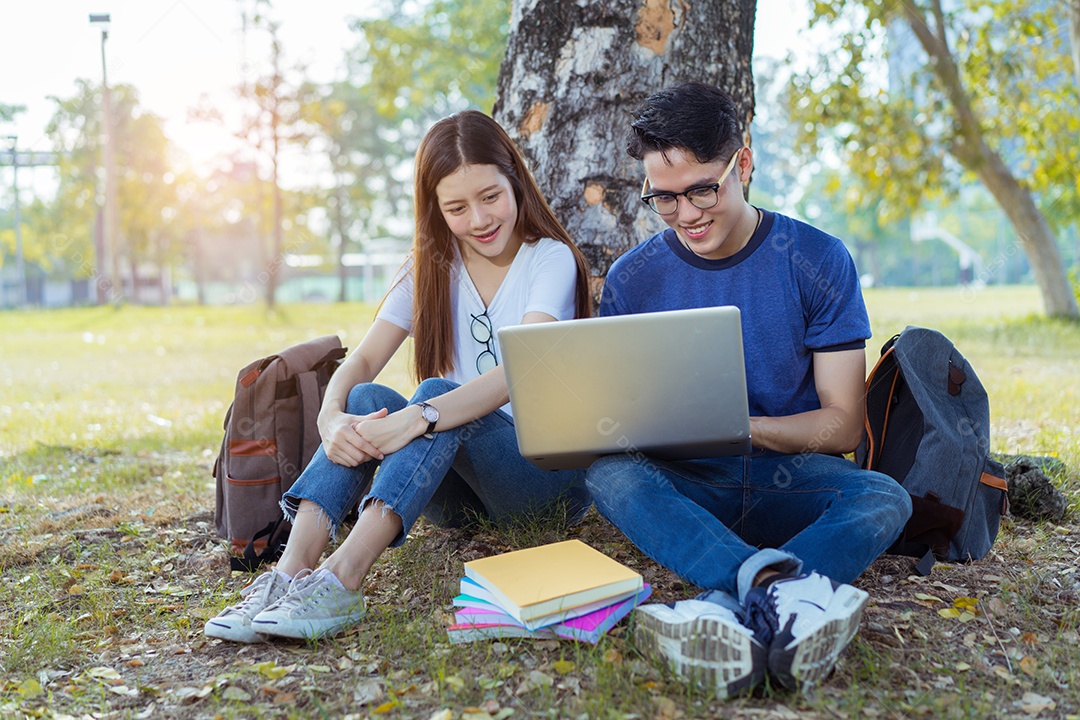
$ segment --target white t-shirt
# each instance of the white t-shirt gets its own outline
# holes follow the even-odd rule
[[[486,310],[495,333],[503,326],[520,324],[526,312],[543,312],[559,320],[574,318],[577,274],[577,265],[572,251],[563,243],[547,237],[537,241],[521,245],[504,279]],[[446,378],[461,385],[479,376],[475,360],[488,347],[474,339],[471,329],[472,318],[485,312],[485,307],[455,247],[454,259],[451,266],[450,304],[454,327],[454,364]],[[376,317],[394,324],[412,334],[414,281],[411,260],[398,274]],[[500,364],[502,357],[496,334],[490,343]],[[501,409],[510,414],[510,406],[508,402]]]

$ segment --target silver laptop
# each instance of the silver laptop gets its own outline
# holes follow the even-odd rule
[[[726,306],[512,326],[500,329],[498,335],[521,455],[543,469],[552,470],[588,467],[599,456],[623,452],[665,459],[690,459],[750,453],[751,446],[740,315],[738,308]]]

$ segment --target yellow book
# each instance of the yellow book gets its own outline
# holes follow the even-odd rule
[[[465,575],[489,591],[508,614],[524,622],[602,600],[640,591],[643,586],[642,576],[579,540],[569,540],[498,555],[464,563]]]

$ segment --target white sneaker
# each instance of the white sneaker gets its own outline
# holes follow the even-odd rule
[[[251,629],[251,621],[259,613],[286,595],[290,586],[290,581],[284,573],[272,570],[259,575],[252,583],[241,590],[242,601],[227,608],[204,624],[204,634],[208,636],[243,643],[265,642],[264,638]]]
[[[739,620],[731,610],[713,603],[697,600],[686,600],[670,604],[650,604],[641,606],[634,611],[635,621],[634,637],[639,647],[656,657],[662,658],[675,673],[699,684],[716,690],[718,697],[725,698],[762,683],[766,676],[767,650]]]
[[[360,591],[351,591],[343,588],[331,572],[323,568],[295,581],[286,595],[256,615],[251,622],[251,628],[259,634],[302,639],[313,639],[327,635],[333,635],[359,622],[366,610],[364,599]]]
[[[828,676],[839,656],[857,632],[863,611],[869,597],[867,593],[849,585],[837,583],[818,573],[809,573],[797,577],[778,580],[769,585],[767,591],[756,588],[749,593],[746,600],[748,623],[762,640],[769,635],[768,671],[782,686],[793,689],[818,685]]]

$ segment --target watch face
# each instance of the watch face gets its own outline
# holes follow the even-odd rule
[[[423,405],[421,408],[423,418],[430,423],[438,422],[439,414],[435,407],[428,405]]]

